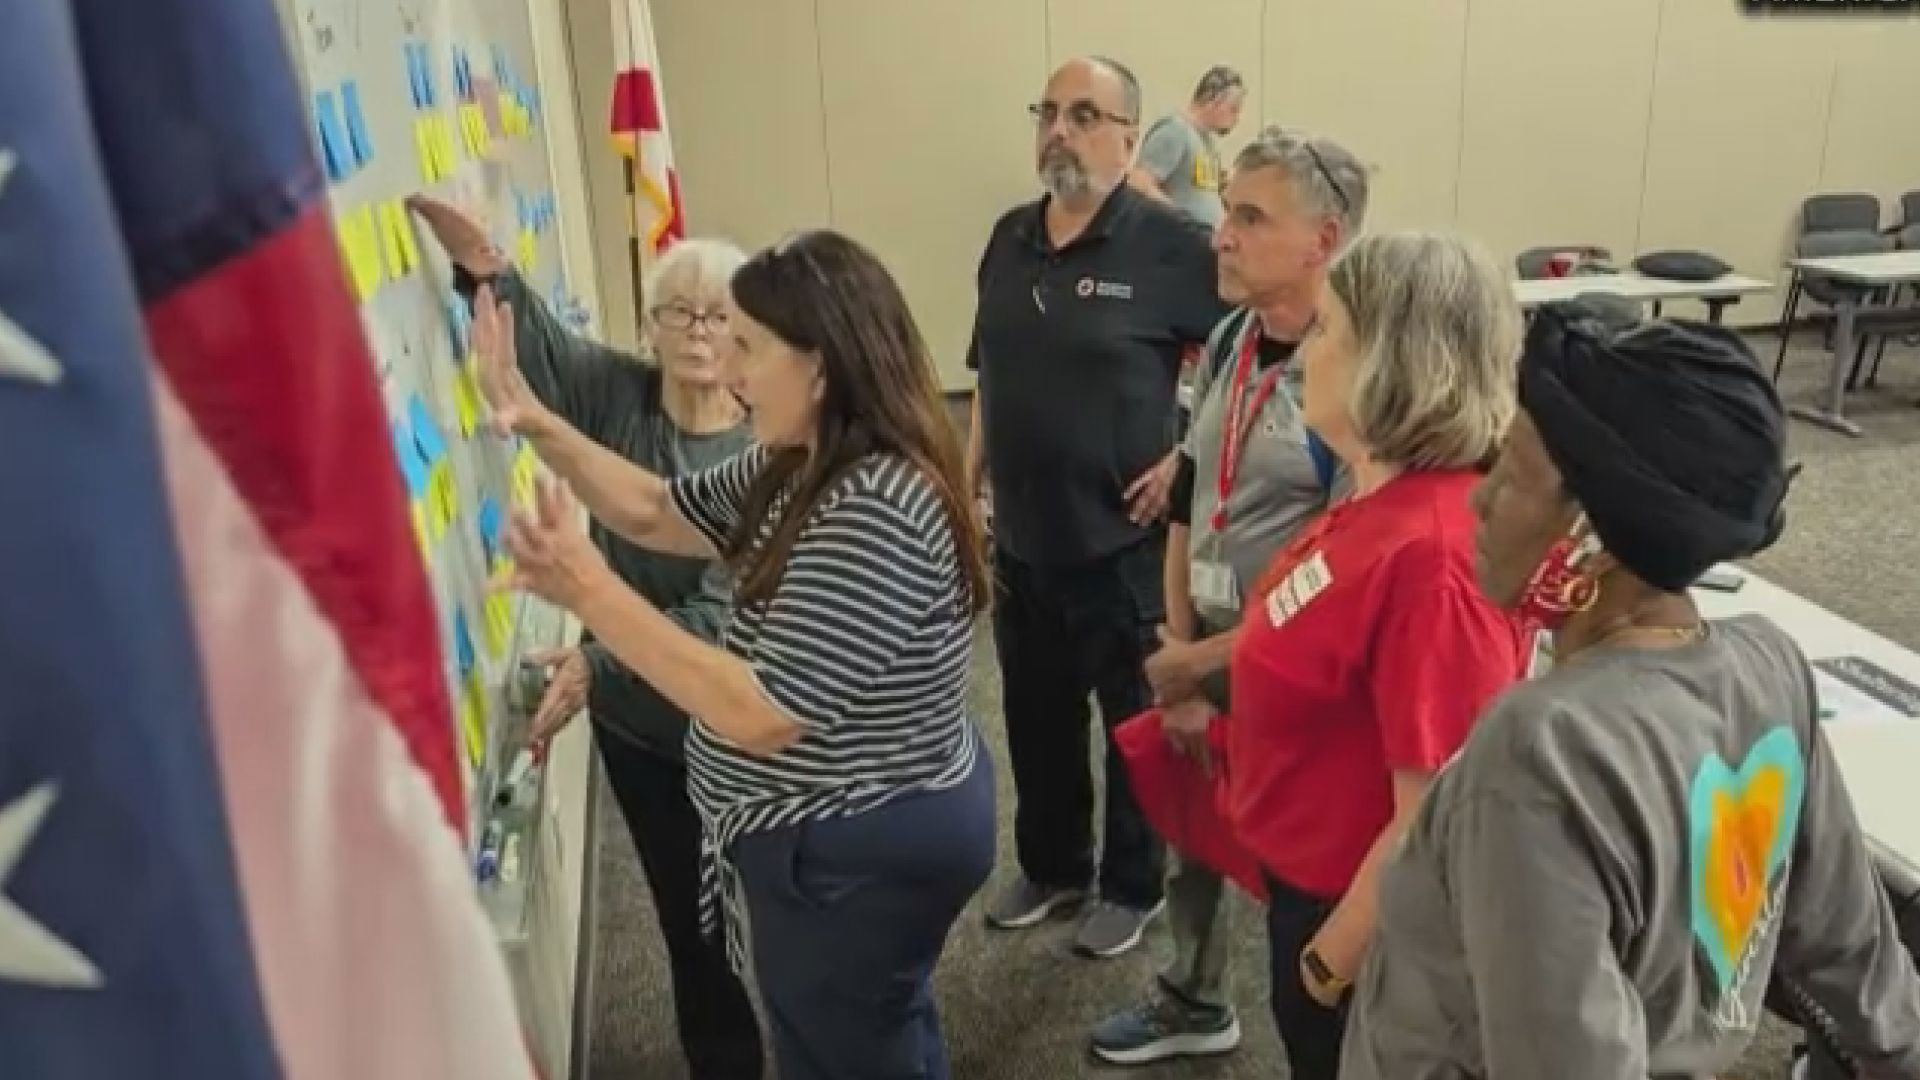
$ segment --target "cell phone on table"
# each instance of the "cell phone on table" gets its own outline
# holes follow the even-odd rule
[[[1737,592],[1743,587],[1747,577],[1739,571],[1724,567],[1715,567],[1706,572],[1696,583],[1697,587],[1714,591],[1729,593]]]

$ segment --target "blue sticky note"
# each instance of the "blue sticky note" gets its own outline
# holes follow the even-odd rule
[[[356,166],[367,164],[373,158],[373,148],[361,105],[356,81],[348,80],[341,88],[341,100],[352,157]]]
[[[457,665],[459,673],[464,677],[473,668],[475,661],[475,652],[472,638],[463,607],[457,606],[455,611],[453,629]]]
[[[351,172],[349,140],[342,126],[334,94],[330,91],[318,91],[315,96],[314,106],[324,165],[330,179],[336,181],[344,179]]]
[[[433,107],[436,103],[437,94],[433,76],[432,66],[425,44],[416,45],[420,73],[422,98],[424,106]]]
[[[410,499],[419,499],[425,496],[428,484],[426,464],[419,455],[414,438],[399,424],[392,429],[396,453]]]
[[[425,101],[418,50],[416,44],[404,43],[403,49],[412,104],[417,108],[424,107]]]
[[[504,86],[508,81],[508,70],[506,54],[502,46],[494,45],[492,51],[493,69],[496,81]]]
[[[469,333],[471,322],[471,314],[465,302],[456,294],[450,294],[445,302],[448,328],[452,350],[451,357],[456,364],[461,362],[467,354]]]
[[[477,515],[477,520],[489,565],[502,548],[504,539],[505,520],[499,505],[492,495],[483,496]]]
[[[441,460],[446,454],[446,445],[437,424],[422,398],[415,394],[409,398],[407,413],[415,444],[427,465],[431,466]]]

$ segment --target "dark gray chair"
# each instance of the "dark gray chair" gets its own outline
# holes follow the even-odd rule
[[[1899,225],[1902,230],[1915,227],[1920,227],[1920,190],[1912,190],[1902,194],[1899,200],[1900,214]]]
[[[1870,193],[1858,192],[1820,194],[1810,197],[1803,202],[1801,229],[1802,234],[1831,232],[1876,231],[1880,229],[1881,210],[1879,197]]]
[[[1864,303],[1872,299],[1877,290],[1842,283],[1818,276],[1803,274],[1796,269],[1793,274],[1779,328],[1780,344],[1773,377],[1777,383],[1783,371],[1793,319],[1800,301],[1804,297],[1831,306],[1843,300]],[[1811,258],[1880,253],[1893,250],[1893,238],[1878,231],[1874,229],[1857,229],[1841,231],[1816,231],[1803,234],[1795,243],[1795,257]],[[1856,365],[1865,355],[1866,341],[1862,338]]]
[[[1522,280],[1546,279],[1550,262],[1554,256],[1570,252],[1575,253],[1583,260],[1590,260],[1611,264],[1612,253],[1607,248],[1586,244],[1566,244],[1534,247],[1521,252],[1515,259],[1516,272]]]

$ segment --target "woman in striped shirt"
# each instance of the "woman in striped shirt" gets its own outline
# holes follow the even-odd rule
[[[617,580],[579,529],[567,490],[554,484],[512,528],[517,584],[575,612],[600,643],[696,719],[688,737],[690,792],[705,821],[709,911],[724,907],[729,948],[741,957],[742,901],[781,1078],[947,1077],[949,1071],[928,982],[953,920],[989,874],[994,854],[993,779],[964,704],[972,623],[989,598],[982,535],[967,499],[959,442],[943,411],[926,348],[895,281],[871,254],[848,238],[824,230],[800,235],[752,259],[732,279],[730,382],[749,411],[759,446],[710,470],[667,483],[595,444],[542,408],[517,374],[507,316],[483,296],[475,335],[497,421],[523,434],[606,527],[652,549],[723,556],[735,573],[736,607],[721,649],[685,632]]]

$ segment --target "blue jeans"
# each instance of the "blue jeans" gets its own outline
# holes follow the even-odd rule
[[[746,893],[754,959],[780,1080],[946,1080],[950,1069],[929,982],[954,920],[987,878],[995,857],[994,784],[991,765],[983,746],[971,775],[955,789],[904,797],[868,813],[752,834],[736,842],[734,859]]]

